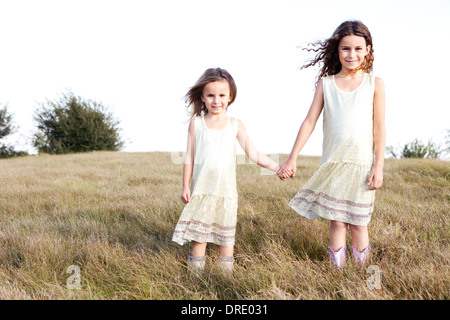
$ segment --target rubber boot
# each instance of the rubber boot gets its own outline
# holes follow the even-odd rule
[[[336,252],[334,252],[329,246],[329,252],[331,265],[337,269],[339,270],[343,268],[345,266],[346,262],[346,246],[344,246]]]
[[[359,266],[363,266],[368,260],[370,256],[371,250],[370,246],[366,247],[362,252],[357,251],[353,246],[351,246],[352,256],[354,262]]]

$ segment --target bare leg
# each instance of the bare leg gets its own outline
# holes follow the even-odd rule
[[[224,272],[229,275],[231,275],[233,271],[234,259],[233,255],[234,251],[234,247],[233,246],[229,247],[220,246],[219,253],[220,253],[220,257],[218,263],[220,269]]]
[[[336,252],[337,251],[346,245],[346,236],[347,228],[348,224],[343,222],[337,221],[332,220],[330,223],[330,241],[329,245],[332,250]]]
[[[201,243],[193,241],[192,240],[191,256],[199,257],[200,256],[205,256],[206,252],[206,247],[207,243]]]
[[[205,267],[206,257],[205,255],[206,251],[206,244],[208,243],[200,243],[193,241],[192,243],[191,254],[188,258],[188,266],[191,271],[196,275],[199,276],[203,271]]]
[[[357,250],[361,252],[362,251],[369,246],[369,239],[367,226],[350,225],[351,236],[352,240],[352,246]]]
[[[354,261],[355,261],[357,265],[362,266],[367,262],[370,256],[371,250],[369,244],[369,240],[367,226],[350,225],[351,234],[352,238],[352,257]]]
[[[220,256],[223,257],[229,257],[233,256],[234,252],[234,246],[228,247],[220,246],[219,251]]]

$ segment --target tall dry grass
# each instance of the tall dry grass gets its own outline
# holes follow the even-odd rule
[[[343,272],[334,272],[329,265],[327,251],[329,222],[325,220],[307,220],[288,208],[287,203],[319,166],[320,158],[300,157],[297,177],[284,182],[273,176],[261,175],[257,165],[239,164],[237,170],[239,209],[235,251],[236,259],[234,277],[228,277],[217,272],[213,265],[218,253],[217,246],[210,244],[208,248],[208,266],[204,275],[196,279],[187,272],[185,261],[190,249],[189,245],[181,247],[171,241],[172,233],[183,207],[180,197],[182,166],[172,162],[170,153],[124,153],[103,152],[97,153],[19,158],[0,161],[0,298],[5,299],[449,299],[449,243],[450,163],[436,160],[400,160],[390,159],[386,161],[384,186],[377,193],[375,213],[369,226],[373,255],[370,263],[382,271],[378,289],[367,285],[374,274],[349,262]],[[71,289],[67,280],[75,274],[66,272],[71,265],[80,267],[81,289]]]

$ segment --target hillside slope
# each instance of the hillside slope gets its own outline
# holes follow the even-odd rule
[[[181,247],[171,241],[173,229],[183,208],[180,198],[182,165],[173,163],[170,153],[125,153],[101,152],[75,155],[27,157],[0,161],[0,298],[5,299],[449,299],[449,223],[450,201],[450,162],[431,160],[386,159],[384,186],[377,192],[375,211],[368,229],[373,249],[372,269],[359,269],[350,262],[342,273],[333,272],[329,266],[327,250],[328,238],[328,220],[308,220],[298,215],[286,205],[319,166],[320,158],[300,157],[298,162],[299,170],[296,177],[283,182],[274,175],[262,175],[259,167],[253,164],[238,164],[237,169],[239,200],[235,272],[233,278],[224,277],[212,267],[219,251],[216,245],[208,245],[208,270],[201,279],[192,278],[186,270],[186,258],[189,253],[189,245]],[[374,278],[373,270],[378,270],[379,287],[369,285]],[[280,155],[280,162],[287,157]]]

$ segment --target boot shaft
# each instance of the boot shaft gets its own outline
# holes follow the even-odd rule
[[[331,247],[327,248],[329,252],[331,265],[337,269],[341,269],[345,266],[346,262],[346,246],[344,246],[336,252],[331,249]]]

